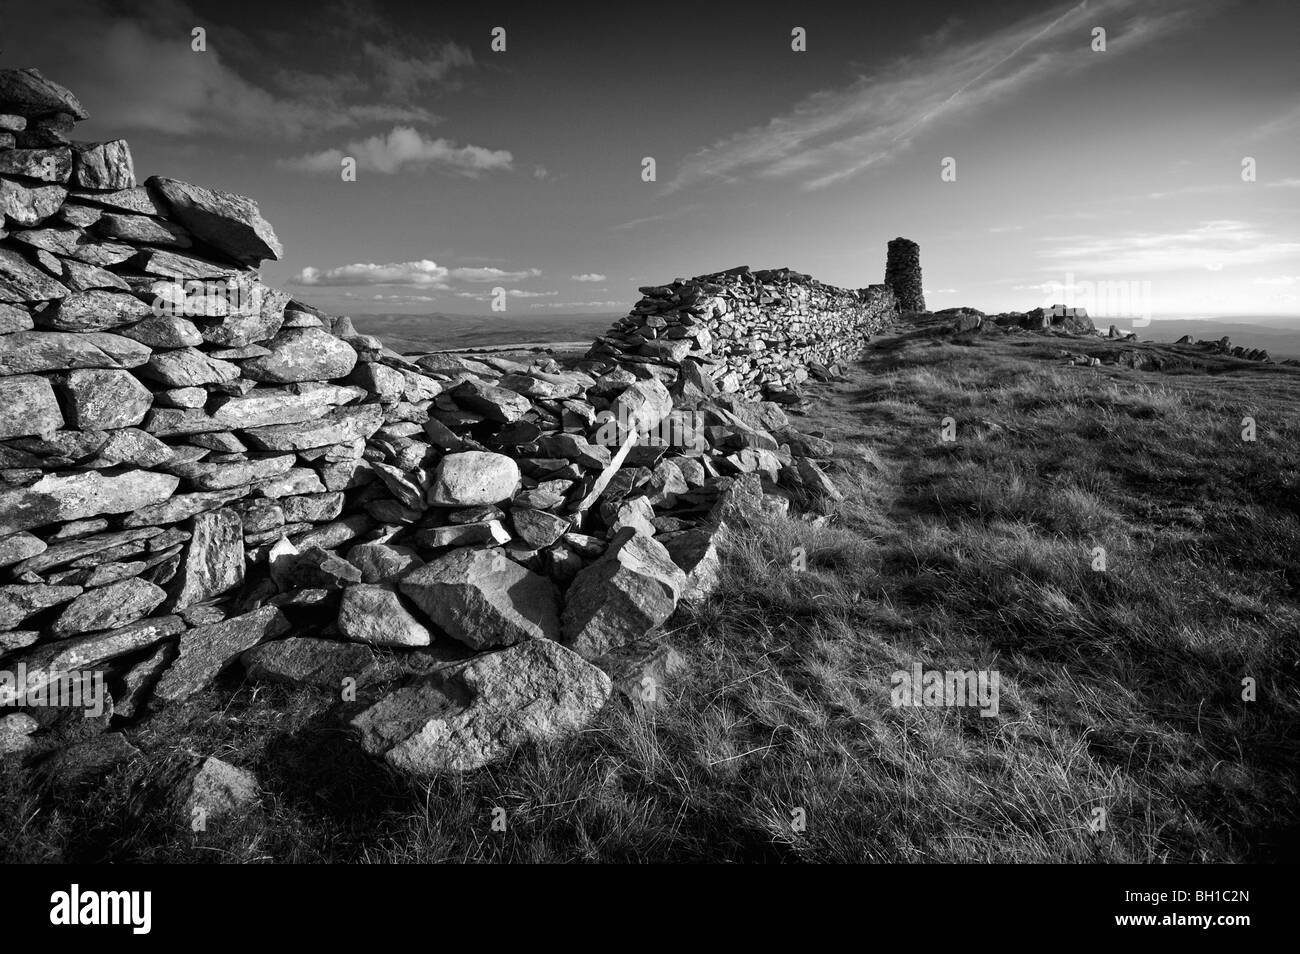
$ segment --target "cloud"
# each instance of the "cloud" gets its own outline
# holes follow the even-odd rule
[[[1291,286],[1300,283],[1300,276],[1284,275],[1278,275],[1274,276],[1264,276],[1258,277],[1254,280],[1254,284],[1273,286]]]
[[[1273,262],[1300,256],[1300,242],[1282,240],[1249,223],[1233,220],[1210,220],[1181,231],[1147,231],[1101,236],[1078,235],[1044,240],[1064,244],[1041,250],[1038,255],[1054,267],[1081,273],[1103,274],[1120,273],[1149,273],[1203,269],[1216,271],[1222,268]]]
[[[367,122],[404,123],[438,121],[409,91],[413,82],[426,89],[446,81],[452,70],[470,67],[473,59],[452,43],[435,44],[417,57],[427,65],[421,70],[407,69],[406,41],[380,18],[366,26],[381,36],[358,49],[356,39],[336,22],[348,5],[334,5],[297,20],[291,31],[266,28],[248,32],[196,12],[183,3],[124,7],[109,0],[47,0],[14,3],[22,12],[5,16],[5,48],[44,68],[50,78],[71,88],[83,100],[95,123],[115,132],[148,131],[178,137],[212,136],[235,139],[252,136],[285,139],[356,127]],[[280,66],[291,47],[312,49],[315,61],[330,64],[318,72]],[[207,50],[199,53],[191,48],[191,30],[200,23],[207,31]]]
[[[580,307],[608,307],[625,308],[628,303],[624,301],[608,300],[604,301],[583,301],[534,303],[529,306],[533,308],[547,308],[545,309]]]
[[[294,281],[295,284],[317,286],[396,285],[406,285],[447,290],[450,270],[429,260],[382,264],[366,263],[356,263],[323,270],[312,267],[305,267]]]
[[[451,277],[457,280],[474,283],[499,282],[514,282],[530,278],[539,277],[542,273],[540,269],[529,269],[517,271],[507,271],[493,267],[460,267],[452,270]]]
[[[1156,39],[1162,40],[1195,15],[1216,8],[1223,0],[1163,2],[1154,13],[1142,13],[1152,5],[1134,0],[1102,0],[1093,4],[1083,3],[1027,18],[992,34],[954,42],[949,37],[959,24],[949,24],[918,53],[900,60],[841,89],[821,90],[807,97],[786,114],[722,140],[687,157],[665,190],[670,192],[708,182],[731,182],[746,178],[800,178],[805,189],[823,188],[896,156],[925,127],[954,114],[968,119],[977,109],[1014,95],[1031,84],[1107,63]],[[1108,24],[1108,53],[1094,53],[1078,39],[1099,21]]]
[[[508,298],[527,299],[545,297],[552,297],[558,295],[558,291],[547,291],[543,292],[518,289],[508,289],[504,291]],[[462,291],[456,293],[457,297],[483,301],[487,301],[494,297],[491,293]]]
[[[430,86],[444,84],[453,70],[474,65],[474,58],[469,50],[453,42],[446,42],[430,51],[407,55],[393,43],[376,43],[367,41],[362,44],[362,55],[376,68],[386,93],[398,98],[418,95],[421,90]]]
[[[602,282],[607,280],[607,275],[596,273],[584,273],[570,276],[573,281],[585,283],[595,283]]]
[[[491,171],[509,170],[514,158],[509,151],[488,149],[474,145],[458,146],[445,138],[427,139],[415,129],[408,126],[399,126],[392,129],[386,136],[379,135],[347,143],[343,150],[334,148],[283,161],[284,166],[310,172],[338,173],[344,156],[351,156],[357,160],[358,169],[392,175],[407,166],[422,167],[434,166],[472,177]]]
[[[332,287],[353,286],[403,285],[449,291],[453,282],[472,283],[509,283],[538,277],[543,273],[538,268],[510,271],[492,267],[444,267],[429,259],[412,261],[387,263],[356,263],[323,270],[306,266],[294,280],[294,284]]]

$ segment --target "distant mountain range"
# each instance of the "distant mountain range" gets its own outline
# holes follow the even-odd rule
[[[1246,316],[1224,316],[1208,318],[1153,318],[1150,324],[1144,327],[1133,328],[1143,341],[1172,342],[1186,334],[1196,339],[1216,340],[1227,335],[1234,346],[1266,349],[1273,359],[1300,358],[1300,317]],[[1107,319],[1095,318],[1094,322],[1104,330],[1110,323]],[[1132,325],[1116,321],[1119,327],[1126,328]]]
[[[387,346],[400,353],[410,353],[522,343],[545,343],[579,341],[590,341],[607,330],[620,314],[579,314],[513,315],[508,313],[485,315],[460,315],[436,313],[427,315],[396,314],[386,315],[353,315],[353,324],[359,332],[381,337]]]

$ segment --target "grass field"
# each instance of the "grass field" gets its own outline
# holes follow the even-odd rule
[[[0,854],[26,861],[520,861],[1225,862],[1285,860],[1300,848],[1300,703],[1297,628],[1300,623],[1300,371],[1231,361],[1170,374],[1062,366],[1056,341],[1035,336],[956,342],[923,329],[881,339],[842,383],[810,386],[811,411],[797,426],[836,441],[832,476],[846,496],[819,521],[777,518],[728,536],[724,585],[707,605],[675,616],[667,637],[691,662],[665,706],[645,717],[613,705],[581,736],[469,775],[412,785],[363,757],[340,725],[341,709],[320,694],[227,682],[127,733],[147,755],[87,792],[39,795],[12,760],[3,764]],[[259,815],[197,835],[165,799],[167,768],[192,755],[214,755],[258,773],[266,792]],[[927,669],[996,670],[1001,694],[996,717],[971,708],[894,708],[890,674],[918,663]],[[1256,440],[1242,441],[1244,416],[1256,421]],[[953,418],[956,440],[941,440],[943,418]],[[1255,680],[1255,701],[1242,700],[1245,678]],[[796,547],[808,554],[804,571],[791,564]],[[505,831],[493,830],[495,808],[504,809]]]

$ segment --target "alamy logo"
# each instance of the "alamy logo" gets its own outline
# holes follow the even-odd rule
[[[82,891],[75,882],[68,891],[58,891],[51,895],[50,923],[57,926],[100,925],[130,925],[133,933],[139,935],[151,933],[151,891]]]
[[[634,431],[637,435],[637,444],[645,446],[664,444],[670,446],[704,451],[708,447],[704,433],[703,417],[696,412],[679,409],[664,417],[652,426],[646,426],[638,416],[620,407],[617,416],[607,412],[593,439],[598,444],[617,447]]]
[[[997,716],[999,709],[999,672],[994,670],[925,670],[920,663],[914,663],[910,671],[900,670],[891,674],[891,700],[894,707],[979,707],[981,717]]]
[[[86,718],[96,718],[104,713],[106,695],[103,672],[72,670],[62,671],[37,669],[29,671],[25,663],[19,663],[14,671],[0,669],[0,707],[15,706],[42,708],[83,708]]]

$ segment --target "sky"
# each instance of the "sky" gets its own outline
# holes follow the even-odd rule
[[[733,267],[792,267],[831,284],[855,288],[882,281],[887,240],[903,235],[919,243],[930,308],[966,305],[997,313],[1065,301],[1100,315],[1300,315],[1300,2],[1293,0],[1127,0],[868,3],[512,4],[240,2],[121,3],[104,0],[0,0],[0,66],[37,68],[75,93],[91,114],[75,138],[130,141],[138,177],[161,174],[252,196],[287,248],[283,260],[263,265],[264,279],[335,313],[487,313],[499,287],[511,315],[625,312],[639,297],[636,287]],[[356,181],[344,181],[342,164],[355,159]],[[503,28],[505,50],[493,50],[495,29]]]

